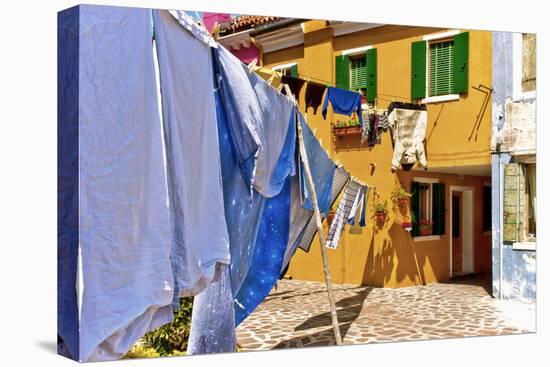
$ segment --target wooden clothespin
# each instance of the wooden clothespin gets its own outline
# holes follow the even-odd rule
[[[257,57],[256,59],[255,57],[248,65],[249,72],[252,72],[258,61]]]

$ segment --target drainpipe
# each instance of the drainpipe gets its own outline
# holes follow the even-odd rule
[[[256,27],[249,33],[250,37],[255,37],[262,34],[268,33],[274,31],[294,25],[302,23],[308,20],[304,19],[298,19],[291,18],[287,19],[283,19],[276,22],[262,25]]]
[[[502,161],[502,157],[499,152],[499,213],[499,240],[498,238],[499,244],[499,299],[502,300],[503,298],[502,283],[503,285],[503,235],[502,237],[504,212],[503,208],[504,194],[504,175]]]

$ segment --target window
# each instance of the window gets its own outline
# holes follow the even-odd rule
[[[345,51],[340,55],[335,57],[335,86],[338,88],[359,91],[362,95],[366,96],[367,102],[373,103],[377,96],[377,49],[369,46]]]
[[[536,164],[509,163],[505,165],[504,172],[504,193],[503,210],[504,214],[503,223],[503,237],[504,241],[513,242],[527,242],[536,240]]]
[[[436,96],[452,94],[454,89],[454,75],[453,71],[454,59],[454,40],[446,40],[448,41],[429,43],[429,60],[428,64],[429,74],[428,78],[429,84],[429,96]]]
[[[426,35],[422,41],[413,42],[411,46],[411,99],[421,99],[424,103],[439,102],[458,99],[461,93],[468,93],[469,32],[450,31],[433,35]]]
[[[366,61],[366,57],[350,57],[350,73],[351,89],[356,91],[360,90],[364,96],[366,91],[367,81]]]
[[[413,226],[412,233],[415,237],[434,235],[441,235],[445,233],[445,185],[432,179],[415,178],[412,184],[412,199],[411,197],[412,221]]]

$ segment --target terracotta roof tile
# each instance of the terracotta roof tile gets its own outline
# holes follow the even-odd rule
[[[252,28],[256,26],[264,24],[271,23],[280,19],[280,17],[270,16],[259,16],[241,15],[243,16],[238,16],[233,19],[227,29],[230,32],[237,32]]]

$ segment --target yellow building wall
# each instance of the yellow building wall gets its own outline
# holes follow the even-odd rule
[[[342,163],[352,175],[374,187],[369,196],[367,225],[360,235],[349,234],[347,225],[336,250],[328,250],[331,273],[334,282],[391,287],[397,287],[447,281],[449,277],[450,261],[449,214],[446,215],[446,233],[439,240],[416,242],[401,227],[402,216],[398,210],[392,210],[391,193],[402,184],[409,191],[413,176],[435,177],[446,184],[446,207],[449,208],[449,186],[454,185],[476,187],[475,195],[479,200],[484,182],[490,182],[490,178],[434,173],[439,167],[490,165],[491,103],[487,106],[481,122],[477,121],[485,95],[471,88],[480,84],[491,87],[491,32],[470,31],[469,76],[469,92],[456,101],[428,105],[428,122],[426,134],[426,148],[429,171],[391,172],[390,166],[393,150],[390,132],[382,133],[382,144],[370,148],[360,142],[360,136],[332,137],[330,122],[345,116],[334,115],[330,106],[326,121],[322,118],[320,106],[316,115],[310,107],[306,115],[307,121],[333,159]],[[399,26],[390,25],[338,37],[334,37],[324,21],[305,22],[304,45],[269,53],[263,55],[263,66],[270,67],[296,61],[300,77],[335,84],[334,58],[344,50],[371,45],[377,49],[378,65],[377,76],[378,97],[377,108],[386,108],[391,101],[409,102],[411,86],[411,42],[421,40],[423,35],[441,32],[446,29]],[[286,276],[297,279],[320,281],[324,279],[318,238],[314,238],[309,254],[297,249]],[[475,221],[476,254],[475,265],[478,272],[490,272],[490,236],[483,236],[480,227],[482,212],[477,208]],[[390,210],[387,223],[380,228],[373,222],[374,203],[387,200]],[[305,111],[305,86],[298,97],[300,110]],[[325,234],[328,229],[324,220]],[[371,162],[376,167],[371,170]]]

